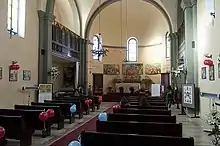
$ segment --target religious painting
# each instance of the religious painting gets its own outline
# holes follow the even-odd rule
[[[142,75],[143,73],[143,64],[123,64],[122,67],[122,74],[127,76],[131,76]]]
[[[2,78],[2,76],[3,72],[2,74],[3,70],[1,66],[0,68],[0,81]]]
[[[218,78],[220,78],[220,63],[218,63]]]
[[[214,65],[210,66],[209,67],[209,79],[210,81],[214,81],[215,80],[215,76]]]
[[[117,64],[103,64],[104,74],[107,75],[119,75],[120,73],[120,66]]]
[[[23,80],[26,81],[30,81],[31,79],[31,71],[29,70],[23,70]]]
[[[74,73],[75,69],[74,67],[64,67],[63,71],[64,85],[65,87],[76,86],[74,85],[75,83],[74,84],[75,79],[75,71]]]
[[[18,81],[18,70],[13,70],[9,69],[9,81]]]
[[[145,67],[145,73],[146,75],[150,75],[161,74],[161,64],[160,63],[156,63],[154,64],[146,64]]]
[[[202,67],[201,70],[201,77],[202,79],[206,79],[207,78],[206,71],[206,67]]]

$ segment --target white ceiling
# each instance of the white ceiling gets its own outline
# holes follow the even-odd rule
[[[82,18],[82,30],[84,30],[86,23],[88,19],[97,8],[100,4],[101,3],[102,3],[108,0],[76,0],[76,1],[78,4]],[[177,14],[177,6],[178,0],[154,0],[163,7],[168,14],[172,22],[173,28],[175,30],[176,30]],[[141,1],[139,0],[132,0],[135,1]],[[122,1],[127,1],[125,0],[124,0]]]
[[[87,22],[93,13],[100,5],[102,3],[109,0],[64,0],[57,0],[57,4],[59,1],[63,1],[64,2],[60,3],[59,2],[59,7],[61,7],[60,5],[64,5],[65,2],[64,1],[69,1],[70,5],[72,1],[72,3],[76,2],[79,8],[79,10],[81,17],[82,22],[81,27],[82,33],[84,38],[85,29]],[[177,17],[177,6],[178,0],[153,0],[155,1],[162,7],[163,7],[165,11],[166,11],[171,21],[172,25],[174,31],[176,31]],[[46,0],[39,0],[39,9],[45,10],[46,4]],[[64,19],[70,19],[65,21],[73,21],[68,17],[71,17],[71,13],[69,16],[67,13]],[[63,7],[62,10],[60,8],[60,11],[67,11],[68,10],[64,9],[68,7]],[[132,0],[133,2],[137,1],[139,2],[144,0]],[[75,24],[75,21],[71,22]],[[72,9],[74,9],[76,8],[73,8],[71,5]],[[74,19],[77,17],[73,17]],[[127,0],[122,0],[125,1]],[[65,12],[61,12],[63,13]],[[138,19],[137,17],[136,19]],[[66,18],[67,17],[69,18]]]

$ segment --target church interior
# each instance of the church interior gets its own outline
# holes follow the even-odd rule
[[[220,20],[220,0],[214,0],[2,0],[0,7],[0,36],[1,40],[0,67],[0,146],[121,146],[214,146],[220,146],[220,90],[218,86],[220,82],[220,52],[218,48],[218,40]]]

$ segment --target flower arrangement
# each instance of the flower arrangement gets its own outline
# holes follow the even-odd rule
[[[53,66],[50,70],[49,73],[50,76],[54,79],[56,79],[60,73],[58,67]]]
[[[209,136],[214,136],[214,140],[211,142],[216,146],[220,146],[219,142],[220,140],[220,133],[219,129],[220,117],[220,112],[219,112],[216,110],[212,110],[207,116],[207,121],[209,124],[215,126],[211,129],[213,130],[209,133]]]

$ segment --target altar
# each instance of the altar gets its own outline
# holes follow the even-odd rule
[[[124,93],[130,93],[130,89],[128,88],[133,87],[135,91],[140,89],[141,87],[140,83],[117,83],[115,84],[116,90],[116,92],[119,92],[119,88],[122,87],[124,88]]]

